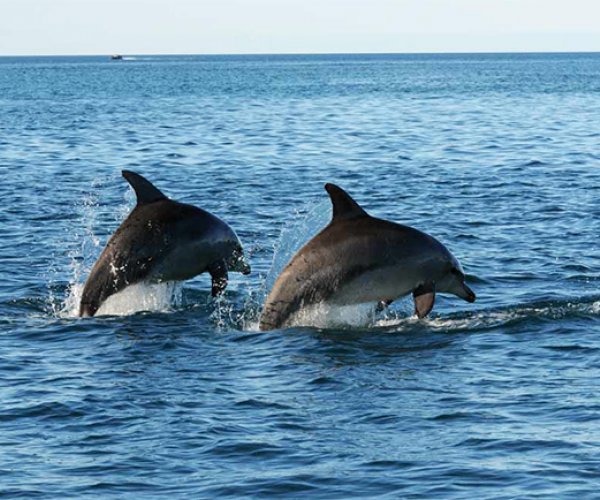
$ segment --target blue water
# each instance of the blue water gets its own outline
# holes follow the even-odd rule
[[[116,62],[104,58],[0,58],[0,495],[9,498],[118,498],[278,496],[328,498],[388,495],[392,498],[594,498],[600,482],[600,54],[145,57]],[[255,322],[267,288],[292,252],[327,222],[330,210],[323,184],[334,181],[348,190],[371,214],[417,227],[442,240],[460,260],[479,299],[472,305],[451,296],[438,298],[431,318],[417,322],[407,298],[377,317],[344,311],[344,326],[321,325],[258,333]],[[254,270],[251,276],[234,275],[223,300],[212,302],[206,275],[173,290],[136,288],[106,316],[83,320],[73,317],[82,283],[108,238],[135,203],[120,170],[127,168],[144,174],[173,198],[201,206],[228,221],[243,240]]]

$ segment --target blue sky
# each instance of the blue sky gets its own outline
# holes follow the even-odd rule
[[[400,52],[572,51],[600,51],[600,0],[254,0],[0,0],[0,55],[64,54],[259,53]]]

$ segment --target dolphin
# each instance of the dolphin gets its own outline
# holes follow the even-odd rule
[[[476,295],[465,283],[465,274],[459,262],[442,243],[431,236],[416,229],[370,216],[351,196],[338,186],[329,183],[324,186],[333,204],[333,214],[331,222],[295,254],[276,280],[267,298],[259,320],[259,330],[269,330],[283,327],[289,324],[292,317],[303,308],[322,302],[337,305],[348,305],[373,302],[384,306],[409,293],[413,293],[416,315],[423,319],[433,308],[436,292],[451,293],[469,302],[475,302]]]
[[[136,193],[137,205],[112,236],[94,266],[84,286],[79,309],[79,316],[94,316],[104,301],[129,285],[144,281],[155,282],[186,280],[205,272],[210,273],[212,280],[212,295],[216,296],[225,290],[228,279],[228,271],[250,274],[250,267],[245,260],[241,244],[233,229],[215,215],[194,206],[171,200],[141,175],[125,170],[121,173]]]

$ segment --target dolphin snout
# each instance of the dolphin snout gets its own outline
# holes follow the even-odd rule
[[[451,289],[447,290],[448,292],[452,293],[457,296],[470,303],[475,302],[476,298],[476,294],[462,281],[455,280]]]
[[[463,285],[465,295],[461,297],[468,302],[471,303],[475,302],[476,298],[476,294],[465,284],[463,282]]]
[[[251,268],[243,251],[240,244],[240,246],[234,250],[226,262],[227,268],[230,272],[235,272],[240,273],[246,275],[250,274]]]
[[[234,270],[244,275],[249,275],[251,272],[251,267],[247,260],[246,261],[246,256],[242,254],[242,255],[238,257],[237,262],[235,262]]]

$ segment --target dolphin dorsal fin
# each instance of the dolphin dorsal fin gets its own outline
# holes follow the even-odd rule
[[[333,206],[333,214],[332,221],[338,220],[343,218],[345,219],[359,217],[364,217],[368,216],[367,212],[354,201],[352,197],[345,191],[336,185],[329,183],[325,184],[325,188],[329,195]]]
[[[122,172],[123,177],[127,180],[136,193],[138,205],[146,204],[165,199],[168,199],[164,194],[145,178],[135,172],[124,170]]]

